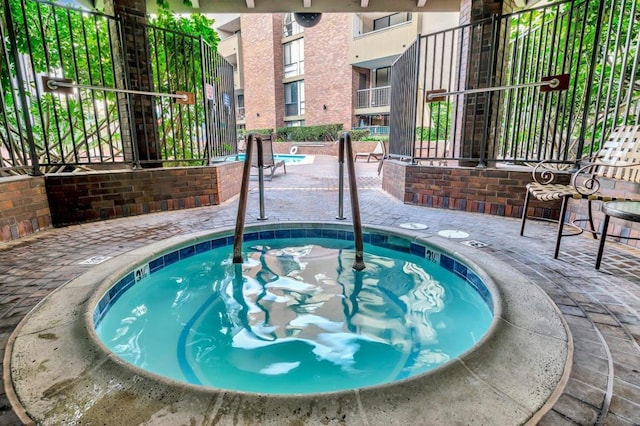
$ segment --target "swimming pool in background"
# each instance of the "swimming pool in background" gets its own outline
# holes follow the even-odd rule
[[[223,236],[177,249],[152,260],[124,277],[104,294],[94,312],[94,323],[98,337],[108,348],[125,361],[156,374],[192,384],[237,391],[274,394],[317,393],[359,388],[405,379],[443,365],[472,347],[487,331],[493,318],[491,296],[482,282],[473,271],[453,258],[432,248],[390,235],[371,232],[365,233],[365,270],[357,273],[351,269],[354,255],[352,232],[343,230],[293,228],[247,232],[244,247],[245,262],[240,266],[231,263],[232,237]],[[243,271],[239,280],[236,274],[237,266]]]
[[[312,164],[314,161],[314,155],[292,154],[274,154],[274,160],[276,161],[283,160],[287,166],[290,165],[295,165]],[[226,157],[224,161],[244,161],[245,157],[244,153],[239,153],[241,154]]]

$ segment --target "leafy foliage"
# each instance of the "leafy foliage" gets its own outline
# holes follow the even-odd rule
[[[43,92],[39,76],[44,75],[67,78],[80,85],[125,88],[122,77],[124,57],[116,18],[43,2],[28,0],[9,0],[10,11],[2,10],[3,19],[11,18],[16,32],[2,47],[10,51],[14,46],[21,56],[26,78],[24,87],[15,87],[16,64],[9,53],[0,55],[0,77],[4,94],[5,114],[0,114],[0,144],[9,155],[3,154],[1,167],[29,166],[28,150],[29,136],[25,131],[25,112],[32,123],[32,135],[38,162],[50,166],[43,171],[55,171],[59,165],[131,161],[130,148],[124,145],[121,126],[128,124],[123,95],[100,90],[74,89],[70,95]],[[219,39],[212,27],[213,21],[201,15],[177,17],[162,9],[156,19],[149,20],[147,38],[149,55],[152,60],[152,87],[158,91],[172,92],[182,90],[194,92],[199,99],[203,98],[200,40],[210,49],[215,50]],[[193,107],[177,106],[174,102],[161,100],[156,103],[163,156],[166,160],[198,158],[203,155],[203,133],[204,111]],[[20,98],[19,92],[24,91],[26,106]]]
[[[599,143],[615,125],[630,124],[635,120],[632,109],[640,100],[640,75],[637,67],[634,75],[634,60],[638,55],[639,12],[634,0],[604,1],[560,2],[543,9],[524,12],[512,16],[507,20],[508,44],[508,59],[502,66],[504,71],[503,84],[538,81],[545,76],[570,73],[569,90],[542,95],[537,88],[512,90],[502,98],[501,112],[504,125],[500,136],[502,156],[513,158],[570,159],[592,154],[598,150]],[[599,8],[602,4],[603,14],[599,25]]]

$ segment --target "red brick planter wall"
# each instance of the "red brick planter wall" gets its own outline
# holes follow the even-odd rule
[[[44,177],[21,176],[0,179],[0,241],[10,241],[50,227],[52,223],[46,194]]]
[[[451,168],[408,164],[391,160],[384,163],[383,190],[408,204],[489,214],[517,218],[521,218],[524,201],[524,188],[531,180],[531,172],[527,169],[499,169]],[[640,238],[640,224],[612,218],[608,234],[622,235],[620,242],[640,248],[640,241],[627,238]],[[640,194],[640,185],[603,179],[601,189],[605,193],[622,195]],[[560,203],[543,203],[531,201],[529,215],[541,218],[555,219],[559,217]],[[569,200],[567,220],[582,219],[587,217],[587,205],[585,201]],[[595,228],[600,230],[604,215],[601,211],[601,203],[597,202],[593,204]],[[566,183],[570,181],[571,174],[558,174],[557,183]],[[579,223],[585,228],[586,223]]]
[[[418,165],[413,165],[396,161],[386,161],[384,168],[383,189],[408,204],[440,208],[444,208],[518,218],[522,216],[522,207],[524,203],[524,188],[531,180],[530,170],[490,169],[481,169],[470,167],[462,167],[454,168]],[[560,203],[540,203],[531,201],[529,214],[538,217],[557,219],[559,215]],[[568,182],[570,175],[560,177]]]
[[[218,163],[211,167],[175,168],[62,174],[50,175],[45,178],[53,225],[60,226],[164,211],[177,210],[218,204],[227,200],[238,193],[242,176],[242,163],[238,162]]]

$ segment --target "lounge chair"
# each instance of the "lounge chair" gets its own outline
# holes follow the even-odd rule
[[[270,173],[269,172],[268,180],[272,180],[275,170],[282,165],[285,175],[286,173],[286,166],[284,160],[275,160],[273,152],[272,141],[272,136],[268,135],[254,135],[254,137],[258,137],[262,140],[263,154],[263,169],[268,169]],[[254,146],[252,150],[251,167],[258,167],[258,151],[257,146]]]
[[[367,158],[368,163],[372,157],[381,162],[385,154],[385,150],[383,142],[379,141],[373,151],[368,153],[359,152],[354,155],[354,162],[359,158]]]

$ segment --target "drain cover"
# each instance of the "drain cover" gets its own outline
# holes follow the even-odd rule
[[[427,229],[428,227],[427,225],[419,223],[404,223],[399,225],[400,227],[405,229],[420,230]]]
[[[111,259],[111,256],[94,256],[81,262],[79,262],[79,264],[84,265],[96,265],[104,262],[107,260]]]
[[[480,248],[486,247],[489,245],[486,243],[474,240],[467,240],[460,243],[471,247]]]
[[[469,234],[465,232],[457,230],[443,230],[438,232],[438,236],[439,235],[446,238],[453,238],[458,239],[465,238],[469,237]]]

